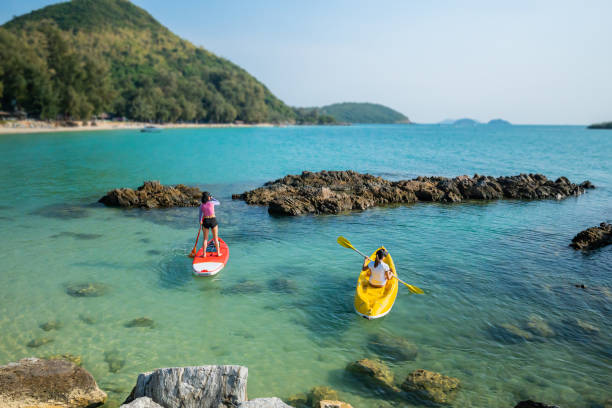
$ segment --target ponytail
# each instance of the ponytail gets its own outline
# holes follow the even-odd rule
[[[378,267],[380,263],[385,256],[385,250],[383,249],[379,249],[376,253],[375,261],[374,263],[374,267]]]

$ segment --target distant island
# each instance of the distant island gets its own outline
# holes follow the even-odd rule
[[[465,118],[457,120],[452,124],[455,126],[465,127],[476,126],[480,124],[481,123],[477,121],[469,118]]]
[[[512,124],[510,122],[503,119],[491,119],[487,124],[487,125],[502,126],[508,126]]]
[[[493,119],[486,123],[482,123],[476,120],[468,118],[464,118],[460,119],[446,119],[438,123],[440,125],[446,125],[464,127],[469,127],[482,125],[493,126],[509,126],[513,125],[510,122],[503,119]]]
[[[179,37],[162,25],[143,9],[126,0],[73,0],[48,6],[13,19],[0,27],[0,119],[11,118],[61,121],[71,127],[95,119],[116,119],[122,121],[168,123],[231,123],[246,124],[269,123],[294,124],[384,123],[408,123],[408,117],[381,105],[365,103],[345,103],[316,108],[290,107],[269,91],[267,87],[237,65]]]
[[[601,122],[603,123],[598,123],[589,125],[587,128],[590,129],[612,129],[612,122]]]
[[[339,122],[349,123],[380,124],[407,124],[411,123],[408,117],[399,112],[380,104],[368,103],[361,103],[343,102],[320,107],[320,113],[334,117]]]

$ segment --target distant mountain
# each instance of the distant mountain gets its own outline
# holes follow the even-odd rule
[[[589,124],[588,129],[612,129],[612,122],[602,122],[604,123],[599,123],[590,125]]]
[[[505,120],[501,119],[492,119],[486,124],[488,125],[501,126],[505,126],[512,125],[511,123]]]
[[[481,123],[477,121],[469,118],[465,118],[457,120],[452,124],[455,126],[465,127],[476,126],[480,124]]]
[[[348,103],[344,102],[320,107],[320,112],[325,115],[328,115],[334,118],[339,122],[350,123],[390,124],[411,123],[409,119],[403,114],[383,105],[371,103]]]
[[[466,127],[482,125],[503,126],[511,125],[511,123],[505,120],[501,119],[493,119],[485,124],[469,118],[457,119],[459,120],[451,119],[446,119],[438,123],[441,125],[451,125],[463,127]]]
[[[277,98],[261,83],[242,68],[206,50],[178,37],[154,19],[149,13],[126,0],[72,0],[43,8],[13,19],[0,28],[0,110],[25,110],[30,116],[53,119],[60,117],[78,119],[85,119],[103,112],[138,120],[171,122],[178,121],[228,122],[239,120],[248,123],[294,121],[297,113]]]

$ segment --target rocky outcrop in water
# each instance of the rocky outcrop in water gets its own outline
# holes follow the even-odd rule
[[[370,336],[368,340],[368,348],[373,352],[378,354],[382,358],[397,361],[411,361],[415,360],[418,354],[417,346],[401,336],[397,336],[383,332],[379,332]]]
[[[572,240],[571,247],[578,250],[590,250],[600,248],[610,244],[612,244],[612,224],[603,222],[598,226],[589,228],[577,234]]]
[[[88,283],[81,283],[71,284],[66,287],[66,293],[71,296],[78,297],[98,297],[103,295],[107,292],[108,288],[106,284],[95,282],[90,282]]]
[[[115,189],[110,191],[98,201],[108,206],[127,208],[149,208],[190,207],[200,206],[201,202],[201,196],[202,192],[199,188],[187,186],[180,184],[173,187],[161,185],[158,181],[147,181],[136,190],[125,188]]]
[[[290,406],[297,408],[319,408],[326,407],[325,403],[338,403],[338,392],[330,387],[328,386],[315,386],[307,393],[298,393],[287,398],[286,401]],[[347,405],[341,408],[350,408],[349,404],[343,403]]]
[[[280,179],[267,183],[262,187],[239,194],[233,194],[232,199],[240,199],[251,205],[266,205],[270,214],[281,215],[324,214],[333,214],[353,210],[362,210],[381,205],[414,203],[418,201],[433,202],[460,202],[469,200],[520,199],[560,199],[581,194],[588,188],[595,188],[590,182],[586,181],[579,185],[572,183],[564,176],[553,181],[540,174],[523,174],[507,177],[495,177],[476,175],[451,178],[439,177],[418,177],[412,180],[390,181],[368,174],[362,174],[352,171],[333,171],[305,172],[300,175],[288,175]]]
[[[137,318],[125,323],[124,327],[128,328],[143,327],[147,328],[151,328],[155,327],[155,323],[151,318],[145,317],[139,317],[141,318]]]
[[[421,369],[411,372],[401,386],[403,390],[416,393],[424,398],[440,404],[447,404],[452,402],[455,398],[460,386],[460,381],[456,378],[450,377],[434,372]]]
[[[136,385],[124,404],[127,404],[140,397],[148,397],[165,408],[181,408],[190,407],[213,408],[233,408],[247,400],[247,385],[248,369],[243,366],[213,366],[205,366],[166,368],[158,369],[152,372],[139,374]]]
[[[39,337],[41,338],[36,338],[27,343],[27,347],[33,348],[37,348],[49,343],[53,342],[54,340],[53,338],[43,337]]]
[[[364,358],[355,362],[349,363],[346,369],[358,377],[363,381],[369,384],[386,388],[394,391],[398,391],[394,384],[394,376],[392,371],[383,363],[381,361]]]
[[[106,402],[107,396],[97,385],[93,377],[84,369],[68,361],[61,359],[48,360],[33,358],[28,358],[0,367],[0,406],[7,407],[55,408],[65,407],[70,408],[86,407],[91,408],[102,405]]]

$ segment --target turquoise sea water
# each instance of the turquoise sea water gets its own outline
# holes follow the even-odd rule
[[[405,338],[418,346],[416,361],[398,361],[383,355],[400,382],[413,369],[423,368],[459,378],[463,386],[454,405],[465,407],[507,407],[526,398],[572,407],[596,407],[612,396],[612,247],[584,254],[567,247],[576,232],[612,218],[612,133],[575,127],[531,126],[458,128],[433,126],[352,126],[348,127],[314,127],[166,130],[157,134],[121,131],[0,136],[0,365],[25,357],[69,353],[82,356],[83,363],[110,397],[110,406],[121,402],[130,391],[138,373],[159,367],[210,364],[241,364],[249,367],[249,397],[288,396],[318,385],[330,385],[355,407],[418,406],[417,400],[393,400],[381,390],[365,387],[345,372],[346,363],[378,354],[367,343],[371,335],[380,332]],[[564,175],[574,182],[590,179],[598,188],[579,197],[558,201],[499,201],[449,205],[421,204],[375,209],[336,216],[270,217],[265,209],[230,200],[232,195],[288,174],[324,170],[354,169],[397,180],[422,175],[455,176],[465,174],[509,175],[539,171],[552,178]],[[196,209],[124,210],[105,208],[95,201],[113,187],[135,187],[152,178],[166,184],[183,183],[211,191],[223,202],[217,210],[221,234],[232,251],[228,266],[214,278],[193,278],[188,255],[197,233]],[[344,235],[366,253],[383,243],[393,255],[400,277],[426,290],[426,295],[412,296],[402,286],[392,312],[383,319],[368,322],[353,312],[353,293],[362,259],[336,244],[337,235]],[[545,320],[554,334],[526,339],[509,335],[499,325],[512,324],[524,330],[533,314]],[[69,297],[67,285],[97,281],[108,287],[101,297]],[[126,328],[125,323],[140,316],[154,319],[155,328]],[[38,326],[48,321],[59,321],[63,327],[46,333]],[[27,347],[28,342],[43,336],[54,340],[38,348]],[[125,362],[117,372],[111,372],[106,358]],[[587,290],[574,287],[583,282]]]

